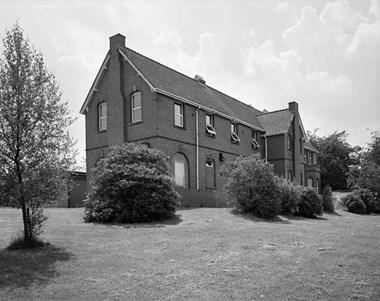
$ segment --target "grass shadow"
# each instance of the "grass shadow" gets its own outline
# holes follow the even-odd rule
[[[41,285],[49,282],[53,278],[59,275],[56,269],[55,263],[68,261],[73,258],[73,254],[53,245],[45,245],[47,246],[32,249],[10,250],[0,250],[0,289],[22,287],[27,288],[33,284]]]
[[[323,212],[323,215],[340,216],[343,216],[335,211],[333,212]]]
[[[285,218],[282,216],[277,216],[268,219],[262,218],[257,217],[251,214],[239,212],[239,211],[233,209],[232,208],[231,213],[237,216],[253,222],[257,222],[274,223],[285,224],[289,224],[291,223],[285,216]]]
[[[93,223],[96,225],[109,227],[113,227],[134,228],[162,228],[168,226],[180,224],[183,220],[181,219],[181,215],[175,214],[172,218],[163,220],[162,221],[158,221],[147,223]]]

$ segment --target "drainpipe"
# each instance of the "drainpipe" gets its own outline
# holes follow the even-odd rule
[[[264,135],[265,143],[265,162],[269,162],[267,160],[267,137],[268,136]]]
[[[196,170],[197,172],[196,177],[196,186],[198,191],[200,190],[199,185],[199,127],[198,123],[199,115],[199,111],[200,107],[196,108]]]

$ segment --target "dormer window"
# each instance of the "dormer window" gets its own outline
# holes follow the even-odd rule
[[[257,141],[257,131],[254,131],[253,129],[252,134],[252,140],[251,142],[252,148],[259,148],[260,146],[258,142]]]
[[[131,102],[131,111],[132,123],[141,122],[142,120],[142,109],[141,92],[137,92],[133,94],[132,93]]]
[[[210,136],[215,136],[216,134],[216,132],[213,126],[213,120],[212,115],[208,114],[206,114],[206,134]]]
[[[231,142],[237,144],[240,142],[240,139],[237,134],[237,125],[235,123],[231,123]]]
[[[107,130],[107,103],[105,102],[101,102],[98,106],[98,127],[99,131],[103,131]]]

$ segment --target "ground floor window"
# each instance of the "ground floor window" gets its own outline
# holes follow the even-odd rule
[[[207,159],[206,162],[206,188],[208,188],[212,189],[216,188],[215,173],[215,161],[211,159]]]
[[[188,162],[186,158],[183,154],[179,153],[177,153],[173,158],[174,172],[175,184],[180,187],[184,188],[188,188]]]
[[[307,183],[307,187],[313,187],[313,179],[312,178],[308,178]]]

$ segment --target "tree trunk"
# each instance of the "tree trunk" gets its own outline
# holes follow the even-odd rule
[[[24,241],[27,242],[31,240],[32,239],[31,235],[30,222],[30,218],[29,211],[24,200],[22,200],[22,212],[23,216],[24,232]]]

